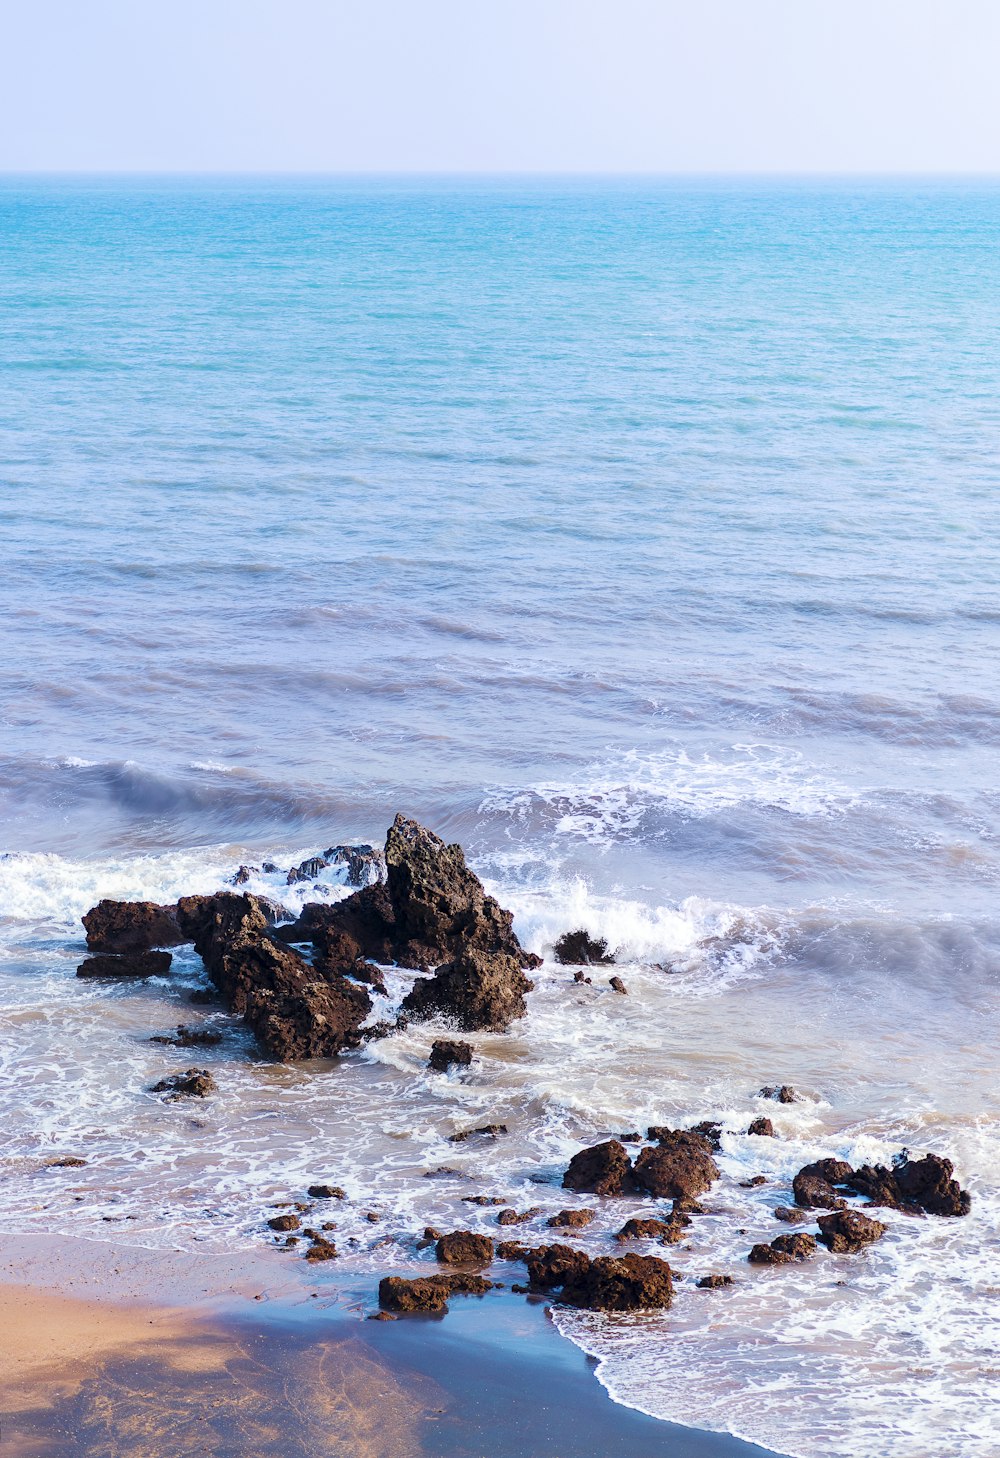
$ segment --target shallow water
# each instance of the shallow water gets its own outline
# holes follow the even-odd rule
[[[411,1237],[430,1221],[493,1229],[494,1213],[460,1201],[476,1189],[555,1211],[567,1157],[597,1134],[722,1117],[730,1127],[711,1213],[670,1257],[685,1274],[728,1268],[740,1285],[714,1296],[683,1283],[670,1316],[630,1321],[560,1316],[617,1399],[663,1417],[729,1429],[803,1458],[870,1452],[901,1458],[995,1452],[1000,1266],[1000,1116],[996,1093],[1000,847],[997,492],[1000,187],[991,184],[204,181],[0,181],[3,624],[0,778],[7,855],[0,863],[4,1217],[142,1243],[259,1242],[267,1205],[328,1176],[352,1197],[335,1215],[344,1259],[371,1273],[414,1255]],[[442,1079],[424,1070],[432,1025],[376,1044],[337,1067],[274,1068],[225,1017],[187,1006],[198,959],[144,988],[78,983],[81,913],[102,895],[169,897],[220,885],[242,860],[292,862],[344,838],[378,839],[398,808],[463,844],[534,950],[582,924],[618,949],[628,1000],[545,962],[527,1019],[508,1037],[481,1037],[472,1071]],[[806,1157],[886,1158],[903,1146],[949,1154],[975,1199],[967,1221],[889,1219],[890,1235],[867,1255],[750,1273],[748,1244],[783,1230],[769,1213]],[[210,1065],[221,1091],[203,1106],[164,1105],[143,1090],[164,1069]],[[225,1028],[219,1049],[174,1052],[146,1040],[183,1019]],[[634,1209],[629,1200],[603,1211],[584,1240],[596,1250]],[[511,1130],[487,1150],[446,1135],[489,1120]],[[761,1084],[789,1081],[807,1098],[780,1109],[754,1097]],[[779,1142],[739,1134],[760,1111],[775,1117]],[[88,1157],[83,1170],[41,1168],[64,1151]],[[745,1192],[738,1181],[761,1170],[773,1184]]]

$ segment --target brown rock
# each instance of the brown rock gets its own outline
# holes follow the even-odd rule
[[[800,1101],[800,1097],[793,1087],[786,1085],[780,1086],[765,1086],[760,1089],[759,1096],[772,1099],[784,1104]]]
[[[496,1248],[496,1255],[498,1259],[509,1261],[525,1261],[530,1253],[530,1248],[521,1242],[505,1241],[498,1244]]]
[[[720,1172],[712,1157],[710,1141],[702,1136],[681,1130],[664,1131],[657,1147],[644,1149],[638,1156],[634,1168],[634,1180],[640,1187],[658,1198],[694,1198],[708,1190]]]
[[[614,956],[609,953],[606,940],[602,938],[592,938],[583,928],[565,934],[555,943],[554,954],[557,962],[570,965],[606,965],[615,963]]]
[[[690,1132],[708,1139],[713,1153],[721,1150],[722,1125],[714,1121],[703,1121],[693,1126]],[[669,1137],[674,1131],[661,1126],[652,1126],[648,1131],[648,1138],[652,1140],[658,1140],[663,1136]]]
[[[154,1035],[150,1038],[151,1042],[183,1048],[201,1046],[216,1046],[222,1042],[222,1036],[219,1032],[208,1029],[198,1029],[179,1024],[174,1035]]]
[[[433,1041],[427,1067],[440,1072],[447,1072],[451,1065],[470,1066],[473,1054],[473,1046],[467,1042],[441,1039]]]
[[[290,1214],[272,1217],[267,1223],[270,1229],[279,1232],[288,1232],[298,1230],[301,1222],[297,1216]]]
[[[806,1214],[804,1209],[795,1207],[779,1206],[774,1209],[774,1214],[776,1218],[784,1222],[794,1224],[803,1222],[809,1218]]]
[[[673,1296],[672,1273],[669,1265],[658,1257],[630,1254],[620,1257],[598,1257],[563,1284],[560,1300],[566,1304],[593,1310],[624,1311],[669,1308]]]
[[[753,1264],[779,1265],[807,1259],[816,1252],[816,1241],[812,1235],[805,1233],[796,1234],[779,1236],[769,1244],[756,1244],[747,1258]]]
[[[762,1137],[775,1137],[775,1131],[771,1120],[763,1116],[761,1116],[753,1120],[747,1131],[747,1134]]]
[[[461,1131],[447,1137],[449,1142],[463,1143],[475,1136],[486,1136],[494,1139],[509,1132],[507,1126],[502,1124],[488,1124],[469,1130]]]
[[[613,976],[609,981],[609,986],[617,993],[621,995],[628,995],[628,990],[623,980],[617,976]]]
[[[625,1224],[615,1235],[615,1239],[619,1241],[626,1241],[636,1239],[648,1239],[661,1238],[672,1233],[674,1228],[670,1222],[654,1218],[630,1218]]]
[[[307,1193],[311,1199],[335,1199],[342,1200],[346,1198],[344,1190],[339,1187],[326,1184],[315,1184],[308,1187]]]
[[[853,1253],[881,1238],[887,1230],[886,1225],[865,1215],[859,1210],[845,1209],[819,1218],[818,1222],[821,1232],[819,1239],[832,1253]]]
[[[550,1244],[531,1249],[526,1253],[527,1268],[530,1288],[538,1290],[558,1288],[568,1281],[574,1280],[584,1272],[589,1265],[589,1257],[584,1253],[562,1244]]]
[[[187,939],[178,926],[173,908],[149,902],[127,902],[104,899],[82,917],[88,948],[93,951],[115,953],[130,953],[147,951],[153,948],[177,946]]]
[[[869,1200],[871,1204],[904,1210],[921,1210],[943,1216],[965,1216],[971,1208],[971,1197],[953,1177],[952,1162],[938,1155],[928,1154],[918,1160],[903,1158],[890,1170],[883,1166],[866,1166],[844,1179],[848,1187]]]
[[[596,1211],[589,1208],[581,1208],[579,1209],[565,1209],[550,1217],[546,1222],[549,1227],[558,1228],[584,1228],[595,1219]]]
[[[76,975],[81,978],[143,978],[166,975],[170,968],[173,956],[167,951],[141,951],[118,954],[100,954],[86,958],[78,967]]]
[[[836,1209],[844,1207],[846,1203],[835,1191],[834,1184],[843,1184],[853,1173],[851,1166],[845,1162],[831,1158],[825,1158],[806,1165],[794,1176],[793,1191],[796,1204],[803,1208],[821,1208]]]
[[[312,1262],[321,1262],[337,1258],[337,1249],[334,1243],[320,1235],[313,1235],[312,1243],[305,1252],[305,1260]]]
[[[152,1086],[151,1092],[167,1093],[175,1097],[203,1097],[217,1090],[215,1082],[208,1070],[192,1069],[166,1077]]]
[[[698,1279],[695,1285],[701,1289],[720,1289],[729,1287],[734,1284],[734,1280],[732,1276],[727,1274],[716,1274],[714,1273]]]
[[[762,1175],[756,1175],[745,1181],[740,1182],[740,1188],[755,1188],[768,1184],[768,1178]]]
[[[426,1018],[439,1015],[449,1018],[466,1031],[507,1031],[511,1022],[526,1014],[525,994],[533,989],[533,984],[524,974],[517,959],[504,953],[486,952],[469,947],[451,961],[440,966],[434,976],[417,979],[402,1003],[403,1011],[415,1017]]]
[[[440,1236],[435,1251],[437,1260],[443,1264],[455,1264],[486,1265],[493,1259],[494,1244],[491,1238],[468,1231],[458,1231]]]
[[[624,1146],[616,1140],[611,1140],[580,1151],[571,1160],[562,1182],[564,1188],[603,1195],[618,1195],[634,1191],[635,1187],[632,1165]]]
[[[482,1277],[466,1275],[443,1275],[409,1279],[397,1277],[385,1277],[379,1283],[379,1302],[384,1310],[402,1312],[421,1312],[442,1314],[447,1311],[447,1299],[454,1294],[483,1294],[492,1288],[493,1283]]]

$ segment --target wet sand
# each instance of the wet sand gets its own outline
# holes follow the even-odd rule
[[[542,1303],[496,1291],[485,1298],[456,1298],[447,1317],[367,1321],[374,1306],[372,1285],[305,1287],[259,1280],[272,1263],[241,1263],[120,1250],[109,1258],[108,1249],[77,1241],[94,1253],[90,1264],[77,1263],[79,1296],[58,1289],[59,1257],[46,1267],[46,1279],[32,1286],[11,1281],[14,1269],[45,1269],[45,1254],[32,1242],[0,1274],[0,1428],[3,1458],[188,1458],[200,1453],[220,1458],[599,1458],[771,1458],[764,1450],[734,1439],[659,1422],[613,1403],[597,1381],[588,1358],[557,1334]],[[185,1305],[164,1305],[171,1268],[176,1296],[207,1278],[209,1287]],[[160,1284],[160,1304],[137,1298]]]

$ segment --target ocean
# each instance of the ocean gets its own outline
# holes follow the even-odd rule
[[[616,1400],[662,1418],[733,1432],[799,1458],[968,1458],[1000,1452],[1000,1105],[997,1094],[1000,838],[1000,183],[982,180],[8,177],[0,179],[0,621],[0,1027],[0,1214],[7,1225],[183,1249],[260,1242],[266,1205],[327,1174],[353,1196],[339,1236],[355,1270],[377,1272],[428,1222],[492,1230],[496,1213],[460,1202],[473,1185],[556,1211],[568,1155],[608,1133],[721,1118],[723,1179],[673,1264],[688,1275],[727,1270],[738,1284],[715,1295],[682,1283],[672,1312],[638,1319],[558,1314]],[[232,1019],[185,1002],[202,975],[193,953],[166,979],[125,988],[80,983],[81,914],[101,896],[166,898],[223,885],[241,863],[283,868],[342,840],[380,841],[398,809],[458,842],[544,963],[523,1024],[479,1039],[473,1071],[441,1078],[424,1067],[435,1025],[418,1025],[331,1065],[282,1068],[261,1061]],[[887,1159],[903,1147],[948,1155],[974,1200],[967,1220],[887,1216],[890,1234],[867,1254],[754,1273],[744,1259],[807,1158]],[[221,1089],[194,1117],[147,1094],[150,1079],[193,1059],[147,1038],[192,1019],[224,1030],[221,1046],[196,1052]],[[611,943],[630,996],[576,984],[551,956],[556,937],[580,925]],[[331,872],[315,890],[263,872],[251,884],[295,906],[346,892]],[[489,1117],[511,1131],[487,1150],[447,1138]],[[585,1236],[596,1248],[640,1202],[611,1202]],[[769,1083],[794,1083],[802,1101],[779,1107],[757,1095]],[[760,1112],[775,1119],[775,1141],[742,1133]],[[47,1168],[63,1152],[87,1157],[86,1168]]]

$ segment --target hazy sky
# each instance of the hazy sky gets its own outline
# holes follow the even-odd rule
[[[379,0],[5,0],[0,51],[0,169],[724,171],[747,170],[1000,170],[1000,0]]]

